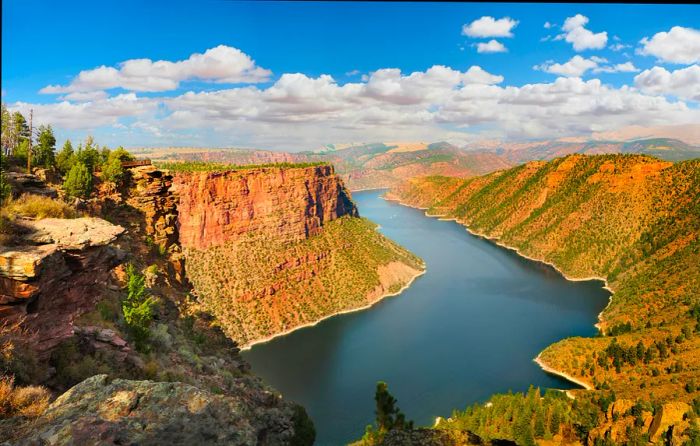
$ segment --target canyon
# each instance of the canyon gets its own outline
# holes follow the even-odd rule
[[[577,398],[612,398],[630,406],[635,401],[651,401],[668,409],[657,413],[674,414],[663,428],[677,436],[691,433],[685,413],[699,394],[693,383],[700,365],[700,338],[698,328],[700,244],[700,166],[696,160],[673,163],[642,155],[571,155],[548,162],[537,161],[480,177],[465,179],[436,176],[411,180],[391,190],[387,197],[408,205],[426,209],[427,215],[456,220],[474,234],[515,250],[521,255],[553,265],[571,280],[601,278],[613,293],[609,306],[599,315],[601,335],[593,338],[573,337],[562,340],[546,348],[537,358],[547,369],[586,384],[594,392],[570,391]],[[609,419],[590,431],[588,439],[609,438],[617,442],[631,441],[630,431],[618,425]],[[648,435],[658,439],[658,425]],[[629,413],[622,411],[621,420]],[[443,428],[453,428],[448,422]]]
[[[7,355],[0,366],[14,375],[17,384],[44,384],[57,393],[79,384],[54,402],[43,417],[34,420],[32,431],[27,424],[0,423],[0,433],[21,438],[29,445],[50,434],[57,444],[92,441],[102,435],[120,441],[161,441],[165,430],[139,431],[135,418],[160,426],[176,417],[178,402],[195,398],[198,402],[186,438],[197,443],[217,429],[221,444],[248,444],[253,437],[265,444],[311,444],[314,429],[302,407],[284,399],[254,376],[239,355],[240,348],[337,314],[364,308],[403,288],[422,272],[423,261],[381,235],[374,224],[361,218],[349,192],[330,165],[318,164],[200,172],[165,171],[149,165],[129,169],[129,181],[123,189],[101,188],[98,197],[78,203],[77,218],[14,218],[12,225],[23,228],[11,244],[0,249],[0,310],[4,324],[0,339]],[[148,345],[139,345],[120,317],[124,288],[132,285],[133,264],[141,272],[154,303],[155,318]],[[214,428],[224,415],[241,429]],[[87,418],[84,410],[101,412],[99,417]],[[111,377],[85,379],[101,371]],[[113,425],[100,424],[107,418]]]
[[[369,306],[385,295],[394,293],[406,286],[422,269],[422,261],[377,232],[374,224],[360,217],[349,192],[329,164],[294,168],[267,167],[217,172],[177,173],[174,178],[173,193],[179,194],[178,231],[187,267],[187,275],[202,303],[217,319],[229,336],[244,347],[336,314]]]

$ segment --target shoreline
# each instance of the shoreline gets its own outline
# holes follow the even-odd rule
[[[437,219],[443,221],[453,221],[464,227],[468,233],[488,241],[500,247],[513,251],[521,257],[550,266],[563,277],[567,280],[572,282],[596,280],[603,282],[603,289],[607,290],[610,294],[607,305],[597,316],[598,322],[593,325],[600,331],[600,326],[602,316],[612,302],[614,291],[609,286],[607,279],[599,276],[593,276],[581,278],[577,277],[572,277],[563,272],[554,264],[545,260],[532,257],[522,253],[519,249],[505,244],[496,238],[485,235],[472,230],[464,223],[455,218],[450,218],[443,215],[432,215],[427,212],[428,208],[423,208],[406,203],[396,198],[388,197],[382,194],[381,198],[387,201],[392,201],[404,206],[424,211],[425,216]],[[541,351],[533,361],[538,364],[543,371],[563,378],[582,387],[586,390],[594,390],[594,387],[589,384],[571,376],[546,364],[541,358]]]
[[[297,326],[283,332],[277,333],[268,337],[253,341],[245,346],[239,348],[241,352],[249,350],[254,346],[272,341],[276,338],[290,334],[295,331],[300,329],[312,327],[325,320],[341,315],[360,311],[368,309],[380,302],[389,297],[397,296],[410,287],[415,280],[427,272],[427,268],[420,270],[414,275],[410,279],[402,288],[395,292],[382,295],[373,301],[363,306],[340,311],[325,316],[313,322],[311,322]]]
[[[548,365],[541,359],[541,355],[538,355],[533,361],[539,365],[541,369],[545,372],[565,379],[584,388],[586,390],[594,390],[594,387],[588,383],[580,380],[569,375],[565,373],[555,369]]]

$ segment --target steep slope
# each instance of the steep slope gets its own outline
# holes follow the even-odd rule
[[[186,260],[187,274],[204,307],[215,316],[227,334],[241,345],[246,346],[338,313],[365,307],[387,295],[397,293],[424,269],[422,261],[377,232],[375,224],[360,218],[348,192],[330,165],[281,167],[277,166],[208,172],[176,173],[173,188],[180,196],[178,213],[179,233]]]
[[[390,196],[408,204],[429,208],[427,213],[455,218],[474,232],[516,249],[524,255],[552,263],[569,277],[581,279],[592,277],[605,278],[614,295],[609,306],[600,316],[600,328],[613,338],[567,339],[549,347],[540,356],[542,363],[599,389],[611,388],[618,396],[689,400],[699,395],[695,386],[686,387],[686,383],[700,380],[700,338],[697,317],[700,296],[700,161],[687,161],[674,164],[646,156],[632,155],[611,155],[591,156],[573,155],[548,162],[533,162],[511,169],[472,179],[427,178],[414,180],[393,190]],[[641,354],[630,355],[629,350],[639,348]]]

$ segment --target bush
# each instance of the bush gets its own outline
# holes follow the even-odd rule
[[[127,296],[122,302],[122,310],[126,324],[130,331],[134,340],[137,350],[142,351],[148,351],[147,341],[150,335],[149,327],[153,319],[153,308],[155,304],[155,300],[152,296],[148,295],[145,285],[145,277],[137,271],[131,263],[127,268]]]
[[[93,184],[91,171],[81,162],[76,162],[71,168],[63,185],[65,191],[68,196],[73,197],[87,198],[92,191]]]
[[[54,199],[48,197],[37,195],[25,194],[16,200],[10,200],[7,206],[7,212],[11,214],[38,219],[49,218],[75,218],[79,216],[75,209],[63,201]]]
[[[29,418],[35,418],[41,415],[45,411],[49,404],[50,394],[44,387],[39,386],[15,387],[13,377],[4,376],[0,378],[0,419],[10,418],[18,415]]]
[[[97,358],[88,354],[80,349],[76,338],[70,338],[60,344],[51,355],[50,364],[56,368],[56,376],[51,379],[56,381],[53,385],[60,389],[67,389],[92,376],[98,374],[111,374],[113,371],[111,367],[104,362],[103,358]]]

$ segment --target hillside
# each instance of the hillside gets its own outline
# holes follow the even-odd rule
[[[181,173],[175,175],[173,190],[179,194],[179,235],[185,254],[188,275],[204,307],[214,315],[227,334],[243,346],[286,332],[337,313],[366,307],[388,294],[394,294],[408,284],[423,268],[422,261],[380,234],[373,223],[359,217],[349,194],[330,165],[288,168],[270,167],[217,172]]]
[[[388,197],[416,207],[427,208],[427,214],[454,218],[475,233],[516,249],[523,255],[551,263],[572,279],[604,277],[614,294],[609,305],[600,316],[600,327],[606,337],[565,339],[545,349],[539,358],[543,365],[585,383],[595,390],[592,394],[613,392],[618,400],[643,401],[653,404],[691,402],[700,396],[700,263],[700,160],[672,163],[641,155],[572,155],[548,162],[538,161],[472,179],[433,177],[414,179],[390,191]]]

